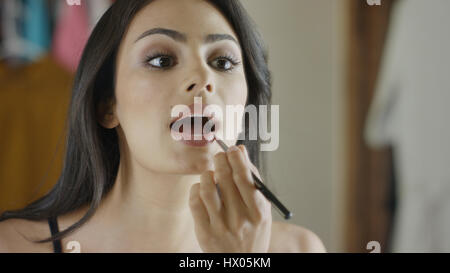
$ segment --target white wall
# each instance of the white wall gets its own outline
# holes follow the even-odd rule
[[[273,182],[270,186],[285,205],[295,213],[292,222],[312,230],[322,239],[328,251],[342,251],[342,246],[342,177],[344,165],[340,163],[343,150],[341,146],[343,129],[342,108],[342,98],[343,70],[339,68],[343,63],[343,47],[341,43],[342,38],[344,10],[343,6],[331,0],[241,0],[260,29],[269,50],[269,64],[273,78],[273,104],[280,105],[280,145],[277,151],[269,152],[269,172]],[[274,220],[283,221],[274,209]]]

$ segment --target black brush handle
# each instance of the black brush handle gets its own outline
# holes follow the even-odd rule
[[[252,176],[254,180],[256,188],[270,201],[273,203],[278,210],[279,213],[287,220],[291,218],[293,214],[281,203],[278,199],[262,182],[252,171]]]
[[[255,174],[251,171],[255,184],[255,186],[268,200],[274,204],[278,211],[284,218],[284,219],[288,220],[292,217],[293,213],[288,210],[276,197],[262,182]],[[223,150],[223,151],[227,152],[228,148],[228,146],[221,140],[216,137],[215,138],[216,141]]]

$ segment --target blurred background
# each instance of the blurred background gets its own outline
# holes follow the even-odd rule
[[[329,252],[450,252],[450,107],[450,69],[449,0],[241,0],[261,31],[269,50],[269,65],[273,75],[273,104],[280,106],[280,140],[278,150],[268,153],[269,186],[294,214],[291,222],[312,230],[321,238]],[[81,5],[67,5],[78,1],[52,0],[0,0],[0,211],[20,208],[44,194],[55,184],[61,170],[66,116],[74,73],[84,45],[93,27],[112,2],[108,0],[81,0]],[[274,211],[274,220],[283,221]]]

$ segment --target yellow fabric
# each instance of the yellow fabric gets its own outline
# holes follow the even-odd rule
[[[55,184],[60,174],[65,141],[65,124],[70,95],[73,76],[66,72],[53,61],[50,56],[46,55],[37,62],[23,67],[13,68],[0,62],[0,212],[5,210],[21,208],[43,195]]]

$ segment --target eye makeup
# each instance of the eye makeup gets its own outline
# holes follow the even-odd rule
[[[163,69],[161,70],[167,69],[175,65],[176,65],[176,58],[171,55],[173,54],[169,52],[164,50],[159,50],[152,52],[152,53],[145,56],[143,63],[146,67],[150,67],[149,68],[158,70],[159,69]],[[154,66],[151,64],[149,63],[152,61],[157,58],[166,59],[170,59],[172,63],[171,62],[171,66],[167,68]]]
[[[165,70],[169,69],[177,64],[177,58],[172,55],[169,51],[163,50],[157,50],[145,56],[144,58],[143,65],[153,70]],[[213,67],[220,71],[227,72],[232,72],[235,68],[241,64],[240,60],[229,53],[225,53],[216,57],[214,57],[212,61],[208,61],[208,64],[212,65],[215,61],[223,60],[228,61],[231,67],[223,69],[224,68],[217,67],[213,65]],[[157,58],[161,58],[161,60],[169,60],[169,67],[159,67],[151,64],[151,62]]]

